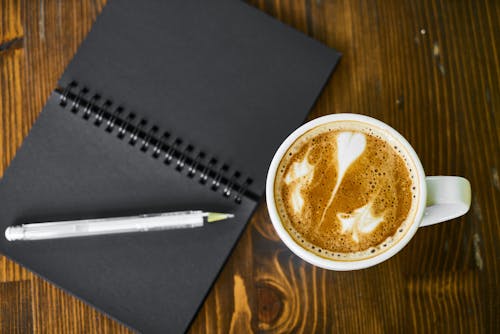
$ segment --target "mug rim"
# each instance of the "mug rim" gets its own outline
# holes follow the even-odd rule
[[[405,138],[393,128],[387,124],[374,118],[360,114],[344,113],[339,113],[320,117],[310,121],[302,125],[294,131],[284,140],[275,153],[268,170],[266,181],[266,192],[267,206],[271,221],[277,233],[280,238],[290,250],[305,261],[322,268],[332,270],[342,271],[362,269],[376,265],[388,259],[396,254],[407,245],[418,229],[423,217],[427,194],[425,180],[425,174],[419,158],[413,148]],[[417,208],[413,222],[406,232],[395,244],[379,254],[367,258],[341,261],[322,257],[307,250],[298,244],[284,227],[277,211],[274,195],[274,186],[277,169],[284,155],[291,145],[304,133],[318,126],[328,123],[337,121],[360,121],[377,127],[389,133],[397,141],[401,143],[414,164],[419,182],[419,198],[417,204]]]

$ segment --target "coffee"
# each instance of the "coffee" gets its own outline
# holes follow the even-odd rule
[[[317,126],[300,136],[289,148],[279,164],[274,184],[274,200],[283,225],[296,242],[309,251],[326,258],[346,260],[357,260],[377,255],[389,248],[401,238],[414,221],[417,208],[417,202],[419,188],[414,164],[402,144],[385,131],[369,124],[357,121],[337,121]]]

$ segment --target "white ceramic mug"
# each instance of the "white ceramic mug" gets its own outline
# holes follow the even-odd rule
[[[426,226],[442,222],[461,216],[469,210],[471,199],[471,189],[469,181],[462,177],[450,176],[434,176],[426,177],[420,161],[414,150],[402,135],[388,125],[371,117],[355,114],[334,114],[315,119],[303,125],[288,136],[278,149],[272,161],[267,175],[266,188],[267,205],[272,223],[279,236],[289,249],[304,260],[312,264],[326,269],[343,271],[361,269],[375,265],[388,259],[400,251],[410,240],[414,235],[419,227]],[[275,204],[274,185],[276,173],[283,156],[291,145],[303,134],[309,130],[323,124],[338,121],[355,121],[362,122],[380,129],[386,133],[388,138],[395,140],[404,148],[407,154],[413,161],[418,179],[419,192],[418,206],[414,221],[407,230],[406,234],[386,250],[372,257],[356,260],[336,260],[324,258],[310,252],[299,245],[288,233],[282,223]]]

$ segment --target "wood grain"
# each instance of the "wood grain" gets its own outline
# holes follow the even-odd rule
[[[408,139],[419,155],[428,175],[463,175],[472,182],[473,206],[466,216],[447,223],[421,229],[407,247],[392,259],[372,268],[355,272],[330,272],[308,265],[289,252],[272,229],[263,200],[190,328],[191,333],[242,333],[246,332],[279,333],[439,332],[494,333],[500,331],[500,183],[499,179],[500,161],[500,2],[491,0],[465,1],[425,0],[420,1],[272,0],[253,0],[251,4],[343,53],[342,60],[308,118],[336,112],[352,112],[373,116],[395,127]],[[7,167],[65,67],[106,1],[51,0],[31,1],[0,0],[0,173]],[[0,257],[0,333],[66,333],[71,332],[124,333],[129,331],[75,298],[50,285],[4,257]]]

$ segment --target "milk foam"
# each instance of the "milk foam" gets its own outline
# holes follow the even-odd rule
[[[303,159],[298,162],[294,162],[291,167],[284,180],[284,182],[292,188],[292,192],[291,197],[292,201],[292,205],[294,212],[299,213],[302,209],[304,204],[304,200],[301,194],[302,189],[308,185],[311,182],[314,171],[314,167],[308,161],[308,151]]]
[[[363,152],[366,147],[366,137],[363,133],[358,133],[345,131],[338,134],[336,139],[337,143],[337,165],[338,169],[337,180],[334,188],[327,204],[320,219],[319,225],[320,227],[324,220],[326,212],[331,205],[333,201],[347,169]]]
[[[340,220],[342,227],[342,233],[351,233],[352,238],[355,242],[359,242],[358,234],[363,233],[367,234],[373,231],[383,220],[383,216],[373,216],[371,209],[372,203],[370,202],[363,206],[355,210],[351,213],[338,213],[336,217]]]
[[[414,164],[400,143],[383,131],[365,123],[344,121],[330,123],[317,127],[302,135],[289,149],[280,164],[275,182],[275,202],[286,229],[295,240],[305,248],[323,257],[345,260],[353,260],[365,258],[382,252],[403,236],[413,220],[417,207],[418,188],[415,183],[417,179]],[[398,174],[390,169],[384,172],[372,166],[397,166]],[[386,146],[381,154],[390,153],[391,159],[384,156],[376,157],[381,142]],[[392,180],[395,184],[389,184],[384,180]],[[333,238],[324,238],[329,234]],[[374,153],[375,160],[370,160]],[[404,221],[396,221],[402,217]]]

